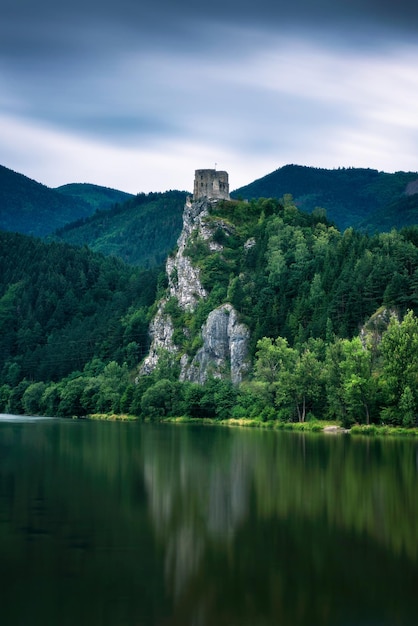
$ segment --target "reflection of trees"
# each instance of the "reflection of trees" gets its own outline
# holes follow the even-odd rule
[[[61,626],[107,626],[126,623],[152,626],[167,612],[162,559],[156,548],[153,529],[147,516],[138,437],[140,431],[137,425],[52,420],[44,424],[2,424],[0,431],[0,576],[2,583],[2,624],[30,624],[34,626],[57,623]],[[148,593],[151,580],[153,594]]]
[[[359,603],[372,612],[376,598],[390,592],[397,599],[414,593],[408,580],[416,580],[417,552],[416,520],[418,515],[416,445],[407,441],[360,440],[253,431],[229,431],[209,428],[163,427],[143,431],[144,476],[153,522],[165,550],[166,578],[176,602],[176,612],[171,623],[224,624],[331,624],[339,605],[346,605],[351,594],[357,594]],[[391,609],[394,620],[399,603],[394,598]]]

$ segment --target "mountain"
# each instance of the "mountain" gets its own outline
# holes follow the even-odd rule
[[[69,222],[89,215],[96,209],[82,198],[77,198],[61,193],[0,165],[0,228],[4,230],[24,233],[42,237]]]
[[[392,174],[377,171],[372,169],[344,168],[330,170],[296,165],[287,165],[247,185],[236,190],[230,195],[235,198],[280,198],[290,193],[299,209],[312,213],[318,207],[326,209],[327,217],[341,229],[349,227],[361,227],[371,231],[381,231],[414,223],[418,208],[417,182],[418,172],[399,172]]]
[[[0,165],[0,229],[43,237],[69,223],[89,216],[97,210],[107,209],[117,203],[123,202],[134,196],[127,193],[108,188],[90,184],[81,184],[73,183],[53,189],[46,186],[8,168]]]
[[[69,224],[58,230],[55,234],[56,239],[80,246],[87,245],[93,250],[108,255],[114,255],[121,258],[126,262],[144,267],[151,267],[163,264],[168,254],[174,247],[181,230],[183,209],[186,196],[186,192],[176,191],[168,191],[163,193],[138,194],[122,204],[115,205],[112,209],[99,211],[91,216]]]
[[[146,271],[91,251],[86,245],[80,248],[57,242],[47,244],[38,239],[11,233],[0,234],[0,412],[69,416],[104,412],[127,413],[151,419],[176,416],[249,418],[274,425],[317,418],[337,419],[347,427],[355,422],[415,425],[418,414],[418,360],[418,226],[410,226],[399,231],[370,235],[349,228],[341,233],[319,210],[310,214],[299,210],[290,198],[235,201],[186,200],[178,243],[167,259],[165,273],[159,268]],[[178,202],[175,191],[163,197]],[[152,204],[149,197],[142,197],[142,205]]]
[[[123,203],[133,197],[133,194],[128,193],[105,187],[86,183],[71,183],[55,188],[55,190],[64,195],[76,199],[80,199],[88,204],[96,210],[101,210],[109,208],[115,204]]]

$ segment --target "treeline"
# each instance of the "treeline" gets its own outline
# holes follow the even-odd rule
[[[0,410],[12,413],[54,415],[66,417],[102,413],[127,413],[143,418],[158,419],[181,416],[218,419],[250,419],[271,422],[307,421],[316,419],[337,420],[346,428],[356,424],[384,424],[409,428],[417,425],[418,401],[418,320],[411,310],[401,322],[395,314],[383,310],[369,326],[362,338],[344,339],[335,337],[331,340],[312,339],[297,348],[291,348],[285,338],[263,338],[257,344],[253,377],[236,387],[230,381],[211,378],[205,385],[178,381],[178,365],[172,355],[162,354],[157,368],[152,375],[133,380],[128,363],[106,362],[96,357],[86,365],[82,372],[75,372],[60,382],[32,382],[25,378],[15,387],[5,384],[0,388]],[[385,315],[390,318],[387,328],[380,337],[380,326]]]

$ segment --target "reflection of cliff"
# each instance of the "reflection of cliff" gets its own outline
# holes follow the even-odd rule
[[[198,445],[194,446],[194,433],[198,435],[197,444],[204,434],[200,429],[179,428],[174,430],[175,438],[175,452],[170,448],[167,455],[161,449],[157,451],[154,447],[161,445],[161,440],[152,429],[144,432],[144,479],[148,494],[150,513],[160,538],[166,545],[166,573],[174,588],[174,593],[178,595],[198,569],[207,549],[207,544],[225,546],[248,514],[250,487],[247,473],[252,461],[245,456],[250,452],[239,438],[229,437],[228,431],[221,431],[218,436],[220,440],[214,449],[215,459]]]
[[[195,622],[204,625],[261,623],[308,624],[310,616],[322,624],[334,623],[320,614],[328,602],[330,614],[353,593],[357,594],[359,581],[373,594],[380,595],[399,575],[399,562],[413,580],[417,573],[418,549],[416,531],[418,508],[415,487],[417,476],[414,445],[407,442],[355,441],[345,438],[307,437],[284,433],[232,431],[211,428],[165,427],[143,433],[144,475],[149,501],[149,511],[165,554],[166,581],[176,601],[177,613],[171,624]],[[260,612],[252,605],[239,611],[239,618],[226,615],[223,622],[218,608],[235,601],[223,598],[237,593],[237,588],[252,604],[260,595],[264,598]],[[292,602],[305,607],[298,620],[292,615]],[[336,585],[340,585],[330,597],[323,585]],[[394,594],[406,594],[410,584],[403,580],[404,589],[398,588]],[[360,602],[369,603],[366,592]]]

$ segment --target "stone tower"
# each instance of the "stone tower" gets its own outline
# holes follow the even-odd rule
[[[225,171],[218,171],[215,169],[200,169],[195,171],[194,190],[193,200],[196,201],[204,197],[211,199],[230,199],[229,190],[228,173]]]

